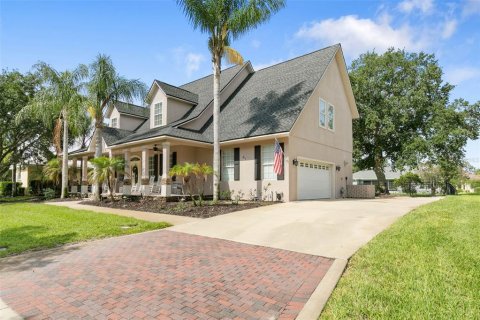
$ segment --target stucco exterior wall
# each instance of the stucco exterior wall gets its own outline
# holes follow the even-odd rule
[[[192,104],[185,102],[183,102],[173,98],[168,98],[167,101],[167,105],[168,103],[166,110],[167,114],[166,121],[167,124],[171,123],[183,117],[193,106]]]
[[[340,198],[340,189],[352,183],[352,148],[353,144],[352,133],[352,114],[349,106],[345,89],[339,72],[339,63],[343,63],[341,56],[338,52],[336,59],[332,61],[318,85],[310,97],[304,109],[294,125],[289,137],[291,148],[290,153],[291,159],[298,158],[306,158],[333,163],[334,180],[332,193],[336,198]],[[334,131],[319,126],[319,106],[320,98],[333,105],[335,109]],[[297,169],[290,161],[289,166],[291,171],[290,176],[290,200],[297,200]],[[340,171],[335,170],[336,165],[340,167]]]
[[[138,128],[145,120],[146,119],[142,118],[131,116],[125,114],[121,114],[119,123],[120,125],[120,129],[128,130],[132,131]]]
[[[284,202],[289,200],[289,190],[288,183],[289,171],[290,169],[288,165],[289,161],[289,144],[287,138],[278,139],[279,141],[284,143],[285,169],[284,180],[263,180],[255,181],[255,170],[254,147],[259,144],[261,147],[274,144],[274,139],[272,138],[266,140],[253,142],[234,144],[220,147],[222,150],[231,149],[238,147],[240,148],[240,177],[239,181],[220,181],[220,191],[228,190],[233,191],[235,196],[239,190],[244,193],[243,199],[251,199],[251,193],[258,197],[262,194],[262,198],[265,196],[272,197],[272,193],[275,201],[275,193],[282,193]],[[270,183],[266,194],[264,194],[264,189]]]

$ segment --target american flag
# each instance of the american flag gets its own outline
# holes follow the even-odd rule
[[[274,172],[275,174],[280,175],[283,173],[283,151],[277,139],[275,139],[274,158],[274,168],[273,166]]]

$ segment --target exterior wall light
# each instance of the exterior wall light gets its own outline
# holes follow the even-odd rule
[[[295,157],[295,159],[293,159],[293,164],[294,166],[298,166],[298,161]]]
[[[341,169],[341,168],[338,164],[336,167],[336,171],[340,171]]]

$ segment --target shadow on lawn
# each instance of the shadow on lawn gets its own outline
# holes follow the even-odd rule
[[[69,241],[77,235],[73,232],[63,234],[49,235],[41,235],[48,231],[48,228],[41,226],[23,226],[21,227],[5,229],[0,232],[0,247],[7,247],[7,250],[0,253],[0,255],[21,253],[21,251],[54,248],[54,249],[37,252],[27,252],[23,254],[9,257],[9,256],[0,257],[0,271],[4,272],[11,271],[20,271],[35,268],[43,267],[54,261],[55,257],[78,249],[78,247],[74,246],[55,248],[71,241]]]

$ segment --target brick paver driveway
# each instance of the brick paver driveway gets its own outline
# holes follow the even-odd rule
[[[322,257],[187,234],[165,230],[102,240],[0,260],[0,297],[16,312],[29,319],[94,319],[129,319],[136,318],[179,319],[294,319],[332,264],[332,260]]]

